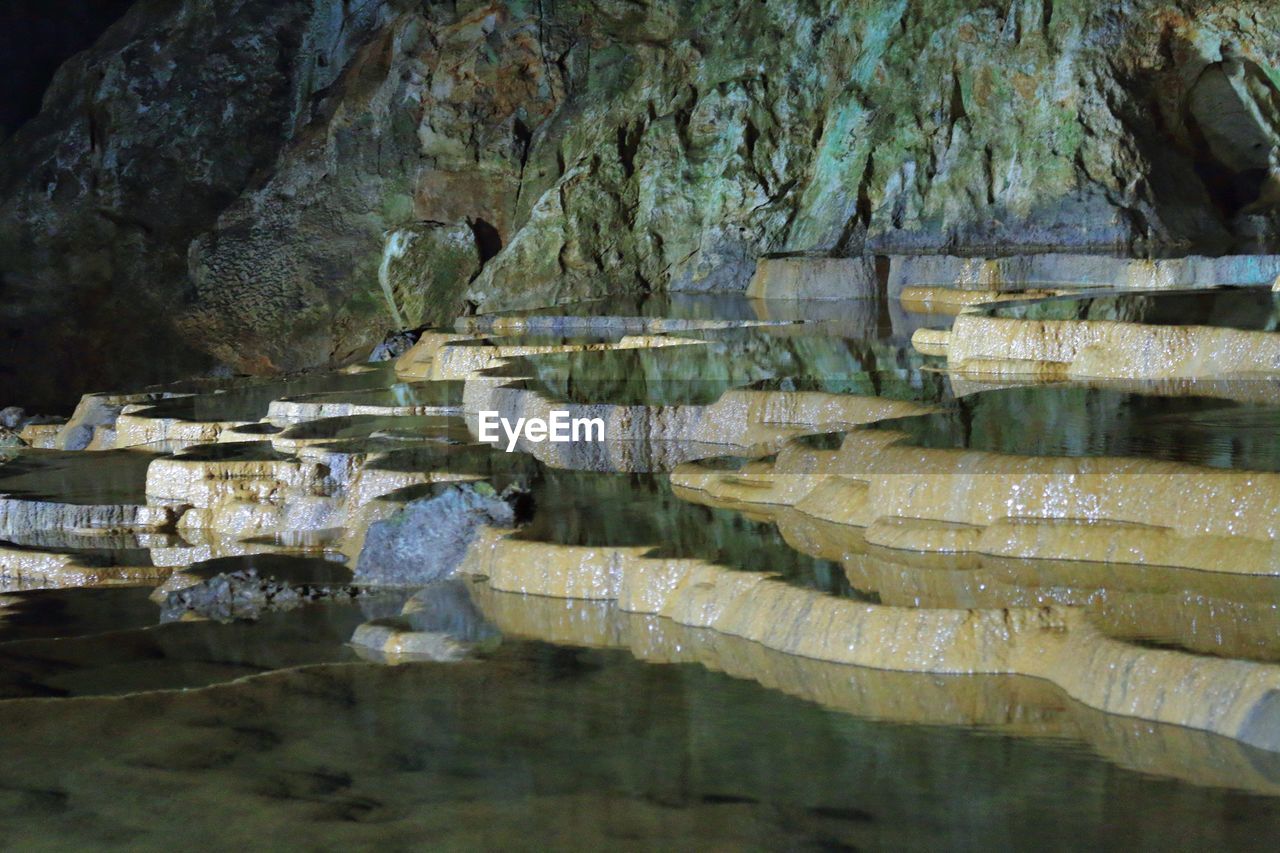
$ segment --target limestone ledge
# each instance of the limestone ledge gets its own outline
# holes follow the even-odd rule
[[[645,349],[667,346],[688,346],[704,343],[696,338],[674,338],[650,335],[625,335],[615,342],[609,342],[551,345],[504,344],[499,337],[494,344],[465,344],[447,343],[439,345],[432,360],[429,378],[437,380],[466,379],[487,370],[502,366],[513,358],[560,353],[631,349]]]
[[[8,590],[34,588],[98,586],[113,583],[154,583],[168,575],[168,569],[145,566],[106,566],[83,560],[72,554],[17,547],[0,543],[0,586]]]
[[[303,445],[291,455],[268,459],[226,459],[178,456],[157,459],[147,468],[146,501],[159,507],[179,507],[178,530],[188,537],[196,531],[218,532],[240,538],[273,534],[279,531],[308,532],[344,529],[351,531],[347,544],[355,556],[366,525],[377,519],[368,515],[374,501],[404,488],[432,483],[476,479],[481,475],[383,466],[386,451],[350,452]],[[383,500],[387,512],[393,511],[396,502]]]
[[[1138,640],[1157,638],[1194,652],[1274,662],[1280,661],[1280,604],[1280,577],[1196,571],[1065,558],[1060,560],[995,557],[976,552],[908,551],[870,543],[865,529],[819,520],[791,508],[778,508],[767,520],[775,523],[785,542],[797,551],[840,563],[852,588],[874,593],[882,604],[929,608],[993,608],[1056,605],[1085,607],[1092,622],[1110,638]],[[962,533],[968,526],[954,526]]]
[[[1173,326],[1099,320],[1029,320],[968,312],[958,315],[949,333],[917,332],[920,352],[947,357],[949,370],[962,375],[1031,375],[1044,378],[1127,379],[1184,379],[1230,377],[1273,377],[1280,373],[1280,333],[1207,326]]]
[[[699,560],[648,558],[643,549],[567,547],[526,540],[502,530],[484,529],[478,534],[458,572],[485,577],[493,590],[562,598],[614,600],[622,611],[661,616],[679,624],[735,636],[790,655],[878,669],[940,673],[1012,673],[1047,679],[1082,703],[1102,711],[1210,731],[1266,749],[1280,752],[1280,667],[1139,647],[1107,638],[1090,625],[1081,609],[1054,606],[981,610],[901,608],[840,598],[789,584],[765,574],[737,571]]]
[[[904,287],[899,297],[902,306],[908,310],[928,314],[958,314],[968,308],[976,305],[1036,298],[1044,298],[1065,294],[1065,290],[1034,289],[1021,291],[993,291],[941,286],[916,286]]]
[[[635,405],[585,404],[550,400],[538,392],[477,378],[468,381],[464,401],[468,425],[473,435],[479,435],[478,412],[485,410],[494,411],[513,424],[520,418],[549,419],[552,411],[567,411],[570,418],[598,418],[604,422],[604,445],[587,442],[556,444],[519,439],[516,448],[552,466],[570,468],[591,468],[616,463],[616,470],[632,470],[639,460],[629,451],[642,452],[642,460],[653,464],[653,445],[669,445],[673,453],[692,452],[703,457],[731,452],[757,456],[775,452],[790,438],[808,433],[832,431],[886,419],[926,414],[933,408],[908,401],[821,392],[730,389],[708,405]],[[718,454],[710,448],[720,446]]]
[[[486,618],[507,635],[572,646],[625,648],[639,659],[654,663],[694,663],[855,716],[906,724],[974,727],[1015,736],[1076,739],[1119,765],[1147,773],[1209,785],[1273,794],[1280,792],[1280,778],[1257,763],[1257,758],[1237,741],[1180,726],[1160,725],[1128,717],[1105,714],[1073,701],[1044,679],[995,675],[943,676],[856,667],[781,653],[756,642],[712,630],[692,628],[658,616],[623,612],[614,602],[567,600],[500,592],[481,581],[471,587],[472,598]]]
[[[759,319],[755,320],[731,320],[708,318],[678,318],[643,316],[602,316],[548,315],[543,314],[513,315],[490,314],[460,317],[455,322],[456,334],[430,332],[433,343],[429,343],[420,356],[408,361],[417,361],[432,349],[446,342],[492,336],[507,336],[529,334],[608,334],[652,336],[668,333],[755,327],[774,325],[788,325],[791,321]],[[397,364],[397,372],[403,367]]]
[[[890,296],[899,296],[910,287],[933,285],[967,290],[1002,292],[1049,286],[1133,289],[1137,290],[1266,285],[1280,277],[1280,255],[1229,255],[1217,257],[1190,255],[1182,257],[1150,259],[1068,253],[1046,253],[998,257],[964,257],[948,255],[895,255],[890,257],[887,287]]]
[[[975,451],[918,448],[906,445],[900,432],[857,430],[849,432],[838,450],[820,450],[792,441],[773,462],[750,462],[737,472],[725,472],[689,462],[672,473],[672,484],[690,493],[703,492],[723,506],[768,505],[792,507],[812,517],[868,529],[868,539],[890,546],[919,550],[986,553],[995,556],[1104,561],[1251,574],[1280,574],[1280,475],[1133,458],[1031,457]]]
[[[146,495],[149,501],[157,503],[182,503],[198,508],[211,508],[228,501],[263,503],[291,494],[318,493],[329,471],[318,464],[308,465],[296,459],[233,459],[227,460],[177,456],[155,459],[147,469]]]
[[[40,449],[56,449],[57,439],[59,433],[63,428],[61,424],[28,424],[21,429],[19,436],[29,447]]]
[[[455,406],[445,406],[430,404],[383,405],[285,398],[270,402],[265,422],[281,426],[298,424],[327,418],[369,416],[404,417],[457,414],[460,410]]]
[[[166,443],[178,446],[187,446],[218,442],[223,432],[243,425],[245,421],[190,421],[177,418],[155,417],[144,413],[150,407],[143,405],[125,406],[116,422],[114,448],[121,449]]]
[[[432,365],[440,348],[446,344],[477,339],[477,335],[472,334],[431,331],[422,333],[414,345],[395,360],[393,367],[397,376],[407,380],[423,380],[431,378]]]
[[[159,531],[172,530],[181,510],[167,504],[81,504],[29,499],[0,495],[0,535],[7,536],[34,531],[69,530],[86,533],[113,533]]]
[[[870,257],[832,257],[810,256],[772,257],[765,256],[759,259],[746,291],[748,297],[764,299],[842,299],[874,297],[879,291],[875,260]]]

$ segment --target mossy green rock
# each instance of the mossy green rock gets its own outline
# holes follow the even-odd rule
[[[764,253],[1002,252],[1053,249],[1200,251],[1277,245],[1280,173],[1266,148],[1280,145],[1280,6],[1260,0],[1207,5],[1189,0],[1004,0],[768,0],[749,4],[688,0],[416,3],[392,0],[266,14],[253,2],[209,19],[207,0],[165,4],[145,0],[128,20],[62,71],[43,115],[3,146],[3,188],[0,251],[7,281],[20,282],[5,308],[18,326],[37,313],[63,328],[106,305],[137,305],[134,327],[156,332],[132,349],[137,361],[160,364],[179,340],[253,373],[357,359],[392,328],[486,310],[656,290],[742,290]],[[141,45],[196,42],[213,49],[186,48],[174,74],[212,81],[235,75],[253,103],[212,84],[164,86],[136,105],[126,94],[164,70],[140,55]],[[223,37],[283,45],[280,57],[235,57],[233,74],[218,47]],[[86,323],[80,346],[102,349],[109,332]],[[103,195],[102,176],[130,175],[132,189]],[[88,99],[74,93],[105,68],[109,79]],[[313,47],[323,66],[290,65]],[[154,194],[172,219],[145,213]],[[67,382],[82,385],[95,375],[91,364]],[[152,232],[128,225],[141,211]]]

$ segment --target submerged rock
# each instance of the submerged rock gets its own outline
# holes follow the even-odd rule
[[[362,583],[407,586],[430,583],[448,577],[460,563],[478,528],[485,525],[507,528],[515,526],[522,502],[527,501],[527,492],[513,488],[498,494],[490,485],[480,484],[446,485],[431,497],[413,501],[391,518],[374,523],[369,527],[355,570],[355,580]]]
[[[329,599],[351,599],[358,594],[354,587],[343,585],[296,583],[260,575],[254,568],[216,575],[195,585],[169,593],[162,604],[162,621],[174,621],[192,616],[223,621],[258,618],[263,612],[293,609],[304,604]]]
[[[265,612],[293,609],[304,604],[324,600],[350,600],[360,593],[352,584],[351,572],[340,564],[321,559],[269,554],[255,554],[247,556],[218,558],[199,563],[174,574],[153,596],[161,605],[163,622],[195,617],[226,621],[257,618]]]
[[[488,622],[472,600],[468,583],[460,579],[448,579],[433,583],[414,593],[403,606],[402,615],[405,622],[415,631],[440,633],[449,635],[462,642],[473,644],[481,644],[499,637],[499,631]]]

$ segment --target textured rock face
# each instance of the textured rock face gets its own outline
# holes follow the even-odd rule
[[[1276,135],[1274,54],[1261,34],[1276,31],[1276,13],[1261,4],[1226,6],[1149,2],[1107,4],[1018,2],[1008,4],[875,2],[862,4],[764,3],[745,8],[670,4],[665,34],[626,48],[632,74],[616,93],[588,85],[579,119],[558,145],[565,173],[533,206],[529,222],[475,283],[472,297],[485,308],[519,297],[542,301],[603,287],[741,288],[755,257],[766,251],[843,253],[1046,246],[1219,246],[1250,232],[1274,233],[1274,222],[1235,219],[1264,183],[1257,159],[1236,155],[1224,139],[1253,147]]]
[[[196,303],[181,325],[223,358],[249,370],[289,369],[345,360],[379,341],[388,328],[443,322],[458,313],[467,281],[513,232],[529,129],[546,121],[555,104],[537,36],[537,22],[494,5],[468,13],[414,8],[397,16],[364,46],[343,78],[318,105],[315,118],[283,154],[272,177],[225,212],[215,230],[197,240],[190,251]]]
[[[0,380],[5,399],[40,407],[61,405],[83,390],[193,372],[209,362],[171,323],[186,294],[186,253],[191,239],[214,224],[217,214],[270,165],[281,144],[293,134],[314,92],[332,82],[352,48],[379,19],[376,1],[345,13],[343,0],[243,0],[213,3],[202,0],[142,0],[88,52],[76,56],[59,71],[45,97],[44,110],[0,148],[0,272],[3,276],[3,375]]]
[[[412,502],[392,518],[374,523],[369,528],[357,563],[356,579],[364,583],[406,586],[421,585],[444,579],[451,575],[463,557],[478,528],[484,525],[514,527],[516,517],[512,505],[514,497],[496,495],[489,486],[452,485],[444,487],[436,496]]]
[[[101,298],[146,306],[158,341],[187,341],[242,370],[259,372],[339,362],[368,351],[391,328],[441,322],[470,305],[480,310],[651,290],[742,290],[761,254],[1088,248],[1221,249],[1245,241],[1275,242],[1280,175],[1272,150],[1280,141],[1280,9],[1270,2],[971,0],[725,3],[687,0],[456,3],[447,7],[388,0],[345,9],[336,3],[242,3],[231,14],[190,0],[176,4],[144,3],[92,51],[64,68],[43,116],[10,145],[4,195],[6,227],[5,273],[24,288],[10,304],[37,305],[53,317],[102,315]],[[31,164],[55,160],[66,175],[53,185]],[[184,276],[179,250],[198,231]],[[157,88],[155,97],[134,96],[140,82]],[[110,149],[112,139],[128,139],[142,148]]]

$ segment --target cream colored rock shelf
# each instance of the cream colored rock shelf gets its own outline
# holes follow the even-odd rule
[[[368,528],[436,484],[453,481],[531,482],[542,501],[533,525],[517,533],[483,529],[467,552],[462,572],[487,578],[486,591],[615,604],[618,611],[708,637],[734,638],[782,659],[880,671],[1036,679],[1101,712],[1205,731],[1280,752],[1280,589],[1280,466],[1267,467],[1266,418],[1277,397],[1266,382],[1247,391],[1218,377],[1266,362],[1271,330],[1205,326],[1235,344],[1202,347],[1158,384],[1129,384],[1123,394],[1082,399],[1035,386],[1035,376],[1063,376],[1062,364],[1094,364],[1117,327],[1192,340],[1182,326],[1131,321],[1160,315],[1146,303],[1111,305],[1109,318],[1053,319],[1061,300],[1027,301],[1024,296],[961,312],[951,330],[919,332],[918,343],[957,364],[1019,361],[1030,389],[1011,404],[997,381],[953,382],[905,344],[910,329],[882,305],[850,313],[757,303],[755,319],[539,316],[462,319],[454,332],[429,332],[392,364],[315,377],[86,398],[75,420],[41,441],[85,448],[81,453],[25,450],[0,475],[0,526],[15,542],[0,548],[0,569],[8,586],[188,583],[191,563],[266,553],[357,560]],[[478,441],[478,414],[547,418],[554,409],[604,421],[607,440],[597,445],[519,441],[513,453]],[[984,321],[1040,328],[1016,357],[965,347],[969,326]],[[759,274],[759,294],[810,287],[805,264],[781,259]],[[360,642],[394,655],[412,653],[415,639],[374,624]],[[1044,353],[1051,323],[1083,324],[1075,354]],[[1182,445],[1129,415],[1146,407],[1177,424]],[[83,537],[158,536],[141,549],[91,548]],[[92,487],[114,463],[131,472],[126,488],[95,495]],[[433,655],[463,654],[443,640]],[[81,537],[61,548],[54,535]]]
[[[863,429],[847,432],[836,449],[821,449],[802,441],[792,442],[771,461],[752,462],[731,473],[689,462],[673,471],[673,484],[729,506],[791,507],[813,518],[866,529],[868,543],[907,550],[1057,560],[1072,560],[1171,567],[1240,574],[1280,574],[1280,473],[1234,470],[1139,458],[1021,456],[983,451],[921,448],[906,443],[901,432]]]
[[[472,587],[472,597],[488,619],[507,635],[572,646],[625,648],[641,660],[657,663],[696,663],[848,714],[911,725],[974,727],[1003,734],[1044,739],[1070,738],[1085,744],[1114,763],[1149,774],[1273,795],[1280,792],[1280,782],[1257,763],[1257,756],[1234,740],[1177,725],[1165,725],[1100,712],[1065,697],[1062,691],[1043,679],[1000,676],[944,676],[850,666],[778,652],[761,644],[715,630],[692,628],[663,617],[625,612],[612,601],[572,601],[500,592],[481,580]],[[391,640],[391,644],[412,642],[403,636]]]
[[[492,529],[477,539],[460,571],[485,578],[493,590],[562,598],[613,601],[625,612],[661,616],[688,627],[707,629],[755,642],[775,651],[817,660],[887,670],[958,674],[1007,673],[1050,680],[1077,701],[1102,711],[1215,732],[1269,750],[1280,750],[1275,717],[1280,694],[1280,667],[1142,647],[1106,638],[1088,620],[1081,609],[1052,606],[988,609],[931,609],[889,606],[844,599],[787,584],[766,574],[738,571],[699,560],[649,558],[645,548],[583,548],[528,541]]]
[[[1263,379],[1280,376],[1280,300],[1267,287],[1236,290],[1066,297],[1035,302],[1012,302],[966,308],[947,331],[920,329],[913,339],[918,350],[927,355],[946,356],[948,370],[967,376],[1027,376],[1046,379],[1189,379],[1235,377]]]

